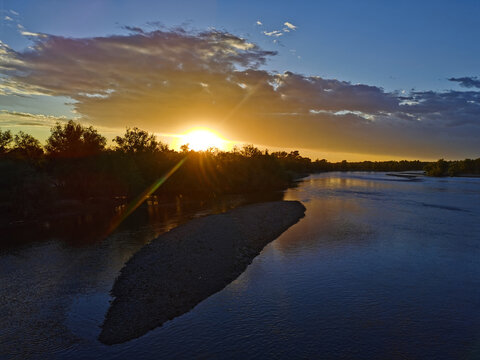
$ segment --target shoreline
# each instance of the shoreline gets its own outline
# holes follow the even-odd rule
[[[72,202],[71,206],[62,208],[52,217],[52,210],[26,220],[19,219],[14,221],[9,219],[0,211],[4,215],[0,221],[0,230],[6,236],[0,243],[0,250],[16,248],[35,242],[40,242],[53,237],[63,242],[80,246],[84,244],[91,244],[102,240],[109,223],[126,209],[130,199],[120,199],[115,201],[93,202],[82,204]],[[205,197],[185,195],[167,198],[154,196],[148,199],[125,221],[131,223],[149,225],[179,216],[194,217],[197,211],[219,213],[247,204],[261,202],[283,200],[283,191],[271,191],[259,193],[227,194],[216,196]]]
[[[106,345],[119,344],[139,337],[168,321],[189,311],[202,301],[222,289],[240,275],[267,244],[275,239],[304,216],[305,208],[299,201],[276,201],[242,206],[225,213],[195,219],[160,236],[138,252],[125,264],[113,286],[111,293],[115,298],[106,314],[99,340]]]

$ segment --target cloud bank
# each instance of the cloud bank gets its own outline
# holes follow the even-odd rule
[[[458,82],[461,87],[470,88],[479,88],[480,90],[480,79],[477,77],[469,77],[453,78],[454,77],[447,79],[450,81],[454,82]]]
[[[139,28],[128,28],[130,34],[90,38],[70,38],[44,34],[40,37],[32,37],[34,46],[19,53],[0,42],[0,94],[41,94],[71,98],[76,112],[86,121],[104,127],[140,126],[154,132],[179,133],[194,125],[210,126],[224,133],[227,138],[269,146],[304,148],[321,151],[424,158],[480,156],[480,91],[413,92],[409,94],[385,91],[379,87],[287,72],[277,73],[261,69],[270,57],[276,56],[276,52],[264,50],[243,38],[221,31],[190,32],[182,29],[146,31]],[[451,78],[469,88],[479,87],[476,78]],[[284,23],[288,29],[294,30],[294,24]]]

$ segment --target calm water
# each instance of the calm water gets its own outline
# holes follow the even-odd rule
[[[241,276],[222,291],[205,300],[191,311],[138,339],[116,346],[105,346],[96,341],[110,298],[108,293],[118,272],[126,260],[146,242],[191,216],[172,215],[162,223],[120,231],[102,242],[82,247],[72,246],[54,239],[0,254],[0,358],[48,358],[81,359],[99,357],[104,359],[213,358],[245,358],[444,359],[480,359],[480,179],[427,179],[417,182],[371,173],[331,173],[308,177],[296,188],[286,191],[284,198],[301,200],[307,208],[306,217],[266,247]]]

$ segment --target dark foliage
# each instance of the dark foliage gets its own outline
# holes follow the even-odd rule
[[[457,161],[445,161],[443,158],[434,163],[430,163],[425,166],[424,170],[428,176],[434,176],[438,177],[445,176],[457,176],[480,175],[480,158],[474,159],[476,160],[468,159]]]
[[[9,146],[13,139],[12,136],[11,132],[9,130],[5,131],[0,130],[0,154],[5,154],[8,150]]]
[[[153,185],[162,182],[152,195],[162,198],[171,198],[182,196],[209,198],[227,194],[243,194],[282,190],[289,186],[295,178],[314,172],[335,171],[405,171],[425,169],[429,175],[437,176],[480,173],[480,159],[449,162],[441,160],[435,164],[417,161],[353,162],[346,161],[331,163],[324,159],[313,161],[300,155],[298,151],[270,153],[249,145],[227,152],[214,149],[199,152],[191,151],[186,144],[179,152],[170,149],[152,134],[137,128],[128,128],[123,136],[118,136],[112,141],[116,144],[110,149],[106,149],[106,139],[93,128],[70,121],[64,124],[56,124],[52,129],[44,151],[39,141],[30,135],[20,132],[14,136],[8,131],[0,131],[0,211],[4,214],[3,221],[14,218],[26,218],[48,213],[56,214],[77,209],[92,203],[107,203],[121,199],[132,199]],[[183,164],[166,182],[161,179],[179,163]]]
[[[21,131],[15,135],[14,140],[15,146],[11,151],[12,155],[26,159],[33,160],[38,160],[44,153],[41,143],[37,139],[30,135]]]
[[[134,129],[128,128],[122,137],[118,136],[113,139],[116,144],[115,150],[126,153],[149,152],[157,152],[168,151],[168,145],[162,143],[157,140],[154,134],[150,134],[147,132],[136,127],[132,128]]]
[[[70,158],[79,158],[98,154],[105,149],[106,139],[97,132],[92,126],[88,127],[85,127],[71,120],[67,123],[63,124],[57,123],[51,130],[51,134],[45,147],[49,156],[53,157]]]

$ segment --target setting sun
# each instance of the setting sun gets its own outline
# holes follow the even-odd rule
[[[225,150],[227,141],[223,139],[217,134],[213,131],[209,129],[205,128],[195,128],[180,137],[180,144],[182,145],[187,144],[191,150],[198,151],[203,151],[213,147],[221,150]]]

